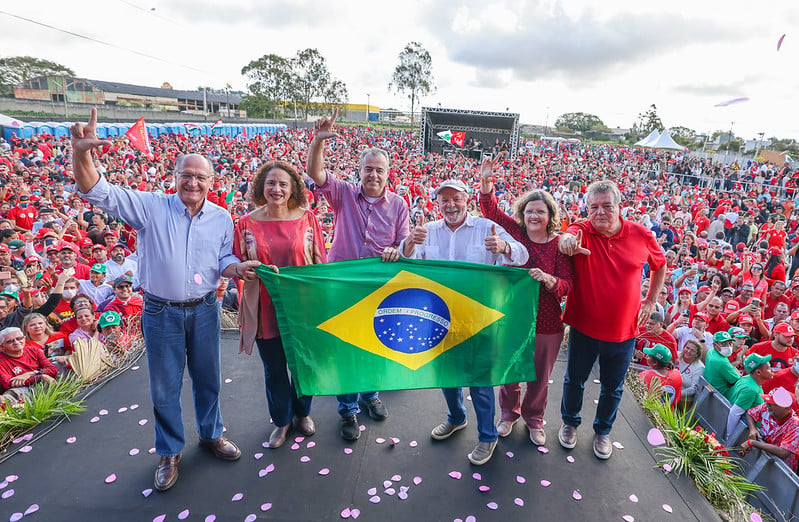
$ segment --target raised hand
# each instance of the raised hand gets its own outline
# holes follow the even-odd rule
[[[502,151],[493,158],[491,158],[487,155],[483,157],[480,169],[481,180],[490,181],[493,171],[499,163],[500,165],[504,159],[507,155],[507,151]]]
[[[496,225],[492,223],[491,230],[491,234],[484,239],[486,250],[494,254],[504,253],[507,247],[507,242],[506,242],[498,236],[496,229]]]
[[[319,140],[323,141],[332,138],[338,137],[338,135],[333,129],[336,120],[338,115],[338,108],[334,108],[332,117],[329,118],[326,116],[319,119],[314,123],[314,137]]]
[[[71,141],[73,150],[73,154],[82,154],[90,151],[94,148],[98,148],[106,146],[110,147],[113,143],[108,140],[99,140],[96,133],[97,121],[97,109],[92,107],[89,121],[85,124],[77,122],[70,127]]]
[[[416,225],[411,233],[411,241],[415,244],[422,244],[426,241],[427,231],[425,224],[426,219],[424,214],[420,213],[417,225]]]

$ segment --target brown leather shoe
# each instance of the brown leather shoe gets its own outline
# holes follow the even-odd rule
[[[174,456],[161,456],[157,469],[156,469],[154,481],[155,489],[159,491],[164,491],[169,489],[176,483],[178,476],[178,464],[181,458],[181,454]]]
[[[313,420],[309,415],[304,417],[295,417],[293,422],[295,430],[302,435],[307,437],[313,435],[315,432],[315,425]]]
[[[224,436],[222,436],[215,441],[210,441],[200,440],[200,446],[207,448],[218,458],[225,460],[234,461],[239,459],[241,455],[241,452],[237,445]]]
[[[285,442],[287,434],[291,426],[290,424],[285,426],[279,427],[275,427],[271,433],[269,439],[269,448],[274,449],[278,448]]]

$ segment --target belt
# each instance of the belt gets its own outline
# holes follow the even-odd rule
[[[185,308],[195,307],[204,302],[211,294],[215,294],[215,291],[212,291],[199,298],[181,301],[172,301],[159,298],[147,292],[144,294],[147,299],[157,303],[172,307]]]

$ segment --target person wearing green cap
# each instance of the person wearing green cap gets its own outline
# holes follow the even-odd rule
[[[704,377],[712,386],[726,397],[731,387],[740,379],[740,375],[728,359],[732,353],[732,338],[728,332],[721,331],[714,334],[713,348],[707,352],[705,359],[705,366]]]
[[[730,390],[727,397],[732,404],[727,421],[727,434],[731,433],[735,426],[747,410],[764,402],[761,396],[764,392],[762,386],[765,381],[773,377],[770,355],[764,356],[753,353],[744,358],[744,367],[748,374],[737,381]]]
[[[655,344],[654,346],[645,348],[642,350],[651,369],[641,372],[640,377],[648,387],[653,379],[657,379],[660,381],[662,390],[669,400],[669,403],[673,409],[681,399],[682,381],[682,377],[680,372],[676,369],[672,363],[672,355],[670,349],[662,344]]]
[[[113,294],[113,288],[105,282],[106,271],[107,269],[105,265],[101,263],[95,263],[90,269],[89,279],[79,281],[79,287],[78,292],[87,295],[96,303],[102,303],[108,300]]]
[[[129,339],[122,326],[122,318],[119,313],[112,311],[105,311],[100,316],[98,320],[98,329],[100,333],[100,340],[105,343],[111,353],[123,353],[123,351],[131,346]]]

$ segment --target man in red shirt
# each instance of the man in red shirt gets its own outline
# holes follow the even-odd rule
[[[2,399],[18,399],[27,395],[29,386],[42,380],[53,382],[58,370],[45,356],[43,351],[36,347],[26,347],[26,339],[22,331],[16,327],[10,327],[3,330],[0,339],[2,351],[0,358],[0,389],[3,393]]]
[[[19,201],[18,205],[11,209],[7,214],[6,218],[14,221],[17,230],[22,231],[28,231],[32,230],[33,225],[37,218],[37,211],[34,207],[30,205],[30,197],[26,194],[19,195]]]
[[[763,342],[755,344],[748,350],[747,355],[754,353],[764,356],[770,355],[772,369],[779,370],[792,366],[799,353],[793,345],[795,332],[789,324],[785,323],[780,323],[774,327],[773,334],[773,340]]]
[[[639,334],[636,340],[636,348],[633,358],[633,362],[644,365],[648,365],[643,349],[652,347],[657,344],[661,344],[665,346],[671,351],[673,361],[677,359],[677,342],[673,335],[667,331],[664,327],[665,318],[658,312],[653,312],[646,322],[645,327],[640,329]]]
[[[59,248],[59,256],[60,266],[56,268],[56,272],[60,273],[65,270],[74,269],[74,278],[81,280],[89,279],[90,275],[90,267],[86,265],[77,262],[77,257],[79,252],[78,248],[74,244],[63,241]]]
[[[705,311],[709,317],[708,325],[706,329],[709,333],[714,334],[719,331],[727,331],[730,326],[721,312],[724,304],[720,297],[713,297],[705,307]]]
[[[787,304],[790,309],[791,299],[786,294],[785,296],[786,287],[785,283],[781,281],[776,281],[771,285],[770,290],[765,297],[765,307],[763,311],[763,315],[764,319],[769,319],[774,316],[774,308],[776,304],[781,302]]]
[[[559,432],[559,443],[568,450],[576,446],[585,383],[595,362],[599,358],[601,389],[593,427],[595,433],[593,446],[594,454],[601,459],[609,459],[612,452],[610,433],[622,395],[624,381],[635,347],[635,336],[654,310],[666,270],[664,254],[651,232],[641,225],[622,219],[620,213],[622,199],[618,188],[611,180],[593,182],[586,191],[588,221],[572,224],[560,238],[559,249],[566,255],[574,256],[575,284],[567,299],[564,322],[571,326],[568,357],[561,408],[563,424]],[[650,290],[644,300],[640,300],[640,288],[644,264],[650,264]],[[607,306],[611,297],[615,306]]]
[[[107,305],[103,311],[116,311],[125,321],[129,317],[142,314],[143,305],[143,299],[139,296],[133,293],[132,281],[129,276],[124,275],[117,278],[114,282],[114,290],[115,298]]]

